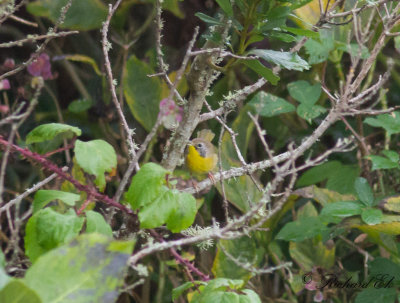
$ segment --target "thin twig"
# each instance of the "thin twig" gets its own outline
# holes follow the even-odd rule
[[[134,160],[136,156],[136,146],[132,138],[132,131],[129,127],[125,117],[122,110],[121,106],[116,93],[113,75],[111,65],[108,54],[111,45],[107,38],[110,23],[112,17],[122,0],[118,0],[116,4],[113,7],[110,3],[109,8],[109,12],[106,20],[103,24],[102,31],[102,48],[105,61],[106,72],[108,84],[111,92],[113,102],[125,131],[129,148],[130,157],[131,157],[130,161]],[[135,164],[135,168],[139,171],[139,166],[137,162]]]

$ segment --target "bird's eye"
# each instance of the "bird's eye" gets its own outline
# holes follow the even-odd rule
[[[202,146],[202,143],[198,143],[197,146],[199,148],[203,147]]]

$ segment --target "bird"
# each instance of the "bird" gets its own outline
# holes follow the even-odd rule
[[[186,165],[190,172],[199,180],[204,179],[207,174],[209,178],[213,181],[212,173],[218,161],[218,157],[214,146],[211,142],[215,135],[211,130],[205,129],[197,132],[197,138],[190,141],[188,145],[185,159]]]

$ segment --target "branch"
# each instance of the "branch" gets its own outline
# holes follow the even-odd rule
[[[132,138],[132,131],[129,127],[125,117],[122,110],[121,106],[116,93],[114,79],[113,80],[112,70],[109,58],[108,53],[111,48],[111,43],[108,41],[107,36],[110,23],[112,17],[122,0],[118,0],[116,4],[113,7],[110,3],[109,8],[109,12],[106,20],[103,24],[102,31],[102,48],[105,61],[106,72],[108,84],[110,88],[112,96],[112,100],[117,110],[120,119],[126,134],[129,147],[129,153],[131,157],[131,161],[135,160],[136,154],[136,146]],[[138,171],[139,167],[136,161],[135,166]]]
[[[34,161],[40,164],[42,168],[57,174],[61,179],[68,181],[74,185],[76,189],[86,192],[90,196],[97,200],[101,201],[110,206],[113,206],[129,214],[136,216],[132,210],[119,203],[118,203],[109,197],[100,193],[95,189],[88,186],[82,184],[53,163],[45,158],[41,155],[22,148],[14,144],[10,144],[0,136],[0,144],[4,147],[10,146],[11,151],[20,153],[21,155]]]

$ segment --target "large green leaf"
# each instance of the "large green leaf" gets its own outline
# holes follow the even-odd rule
[[[396,289],[394,288],[366,288],[368,289],[364,289],[359,293],[358,293],[356,298],[354,302],[357,303],[374,303],[378,302],[393,303],[396,301]]]
[[[364,222],[369,225],[374,225],[378,224],[382,222],[383,214],[381,210],[379,209],[369,208],[367,208],[363,210],[361,214],[361,217]]]
[[[342,218],[361,214],[363,206],[359,202],[345,201],[341,202],[339,202],[331,203],[327,204],[321,211],[321,215],[328,216],[338,217]]]
[[[290,242],[289,247],[289,251],[290,255],[296,262],[304,271],[310,271],[313,267],[317,266],[321,266],[323,268],[331,268],[335,263],[335,245],[331,249],[325,246],[321,240],[310,239],[300,242]]]
[[[74,206],[76,202],[80,200],[80,195],[72,193],[62,191],[54,190],[41,190],[37,191],[34,197],[33,206],[33,214],[34,214],[38,211],[43,208],[50,202],[56,200],[60,200],[66,204],[70,206]]]
[[[89,30],[99,28],[105,20],[107,15],[107,9],[103,2],[99,0],[86,0],[82,1],[72,1],[72,4],[66,15],[65,22],[61,24],[61,28],[69,28],[79,30]],[[67,4],[68,0],[39,0],[28,4],[27,8],[29,12],[35,15],[49,18],[51,21],[56,22],[59,18],[61,9]]]
[[[123,80],[124,90],[124,94],[130,109],[133,115],[138,122],[140,122],[147,131],[151,130],[157,118],[159,107],[159,103],[161,99],[161,83],[157,77],[148,77],[149,74],[153,74],[154,72],[147,63],[141,61],[134,56],[131,56],[126,65],[125,76]]]
[[[219,240],[217,247],[217,252],[213,264],[212,271],[215,277],[221,278],[240,279],[246,281],[252,277],[252,273],[239,266],[227,256],[221,248],[221,246],[232,256],[236,259],[240,260],[243,264],[247,264],[251,266],[257,267],[263,255],[263,249],[258,246],[254,238],[242,237],[234,240]]]
[[[133,242],[114,241],[103,235],[94,233],[82,235],[68,244],[53,250],[39,258],[35,264],[27,270],[24,280],[26,284],[37,292],[44,303],[48,303],[61,302],[65,303],[110,302],[115,302],[119,295],[118,288],[122,286],[126,269],[126,264],[133,248]]]
[[[132,179],[131,184],[124,198],[130,203],[131,207],[135,210],[150,203],[158,196],[159,196],[163,187],[166,183],[166,174],[169,172],[159,165],[154,163],[147,163],[143,165],[136,175]]]
[[[364,120],[365,123],[372,126],[377,127],[381,127],[385,129],[388,133],[390,135],[398,133],[400,133],[400,112],[397,111],[389,114],[384,114],[380,115],[375,118],[369,117]]]
[[[93,211],[90,210],[85,212],[86,218],[86,232],[89,233],[99,233],[105,235],[109,237],[112,237],[112,230],[110,225],[106,222],[104,218],[100,213]]]
[[[359,175],[359,169],[358,165],[344,165],[337,161],[329,161],[325,163],[315,167],[311,168],[304,173],[297,181],[296,186],[306,186],[318,183],[327,179],[326,188],[327,189],[343,194],[355,193],[354,184],[355,180]]]
[[[387,169],[400,168],[399,161],[399,157],[400,159],[398,152],[390,150],[385,150],[381,152],[386,156],[384,157],[375,155],[371,155],[367,157],[372,163],[372,170]]]
[[[174,195],[175,202],[174,209],[171,213],[167,219],[167,228],[173,232],[178,232],[190,226],[194,221],[197,211],[196,202],[193,196],[187,193],[181,193],[177,191],[172,191]]]
[[[233,15],[233,8],[230,0],[216,0],[216,1],[218,4],[226,14],[227,16],[232,17]]]
[[[254,95],[248,104],[253,106],[258,114],[265,117],[271,117],[277,115],[294,111],[295,109],[294,105],[286,101],[286,100],[265,92],[261,91]]]
[[[207,303],[211,302],[216,303],[261,303],[260,299],[257,294],[253,291],[248,289],[242,289],[244,285],[244,281],[240,280],[231,280],[222,278],[218,278],[213,280],[209,281],[207,285],[202,285],[198,287],[198,291],[194,292],[192,298],[191,303]]]
[[[103,190],[105,186],[105,172],[111,172],[117,165],[117,157],[114,148],[110,144],[103,140],[94,140],[86,142],[81,141],[77,139],[74,150],[76,159],[78,164],[85,172],[96,176],[95,184],[99,186],[100,190]]]
[[[326,109],[320,106],[315,104],[318,100],[321,94],[321,84],[310,85],[307,81],[301,80],[299,81],[293,82],[288,85],[289,94],[295,99],[300,102],[300,104],[297,109],[298,115],[309,122],[323,113],[326,112]]]
[[[196,205],[196,201],[192,195],[186,193],[182,193],[176,190],[166,187],[166,175],[168,172],[160,166],[154,163],[146,163],[133,178],[131,184],[124,199],[130,204],[133,209],[139,209],[139,214],[140,226],[143,228],[153,228],[161,226],[166,223],[168,229],[174,232],[178,232],[188,227],[193,223],[197,210]]]
[[[313,105],[317,102],[321,94],[321,86],[319,83],[313,84],[315,85],[310,85],[309,82],[302,80],[298,81],[292,82],[287,85],[287,86],[289,93],[291,96],[302,104]]]
[[[84,223],[84,219],[78,217],[73,209],[70,209],[66,214],[61,214],[56,212],[50,208],[40,210],[29,219],[26,226],[25,245],[26,254],[33,263],[44,253],[58,246],[67,242],[78,235]]]
[[[41,303],[43,302],[40,298],[35,290],[27,286],[23,281],[19,280],[11,280],[0,292],[0,302],[3,303]]]
[[[280,79],[280,77],[274,74],[272,70],[262,64],[260,61],[256,60],[241,60],[242,63],[248,67],[261,76],[268,81],[273,85],[276,85]]]
[[[373,277],[377,277],[379,275],[387,275],[386,278],[387,278],[386,282],[389,282],[390,279],[394,278],[392,281],[394,286],[395,285],[399,286],[400,284],[400,264],[393,261],[389,259],[381,257],[378,257],[373,260],[369,262],[369,275]]]
[[[315,64],[323,62],[327,60],[331,51],[334,50],[334,42],[333,31],[330,29],[324,29],[319,31],[319,39],[309,39],[304,45],[306,52],[309,56],[308,62],[311,64]]]
[[[374,196],[371,188],[368,183],[368,181],[364,178],[361,177],[357,178],[354,184],[356,192],[358,197],[364,205],[369,206],[371,206],[374,202]]]
[[[37,143],[54,139],[57,135],[62,134],[64,138],[71,138],[75,136],[81,136],[81,130],[76,127],[64,124],[56,123],[50,123],[48,124],[43,124],[35,128],[30,132],[28,134],[26,138],[26,144]]]
[[[295,70],[299,71],[308,70],[310,67],[306,61],[304,60],[296,53],[285,52],[269,50],[253,49],[249,53],[257,56],[269,62],[273,63],[282,67],[289,70]]]
[[[287,241],[300,242],[306,239],[312,238],[328,231],[328,228],[321,221],[320,217],[305,217],[307,218],[302,218],[292,222],[287,223],[279,232],[276,237],[276,239],[286,240]]]

